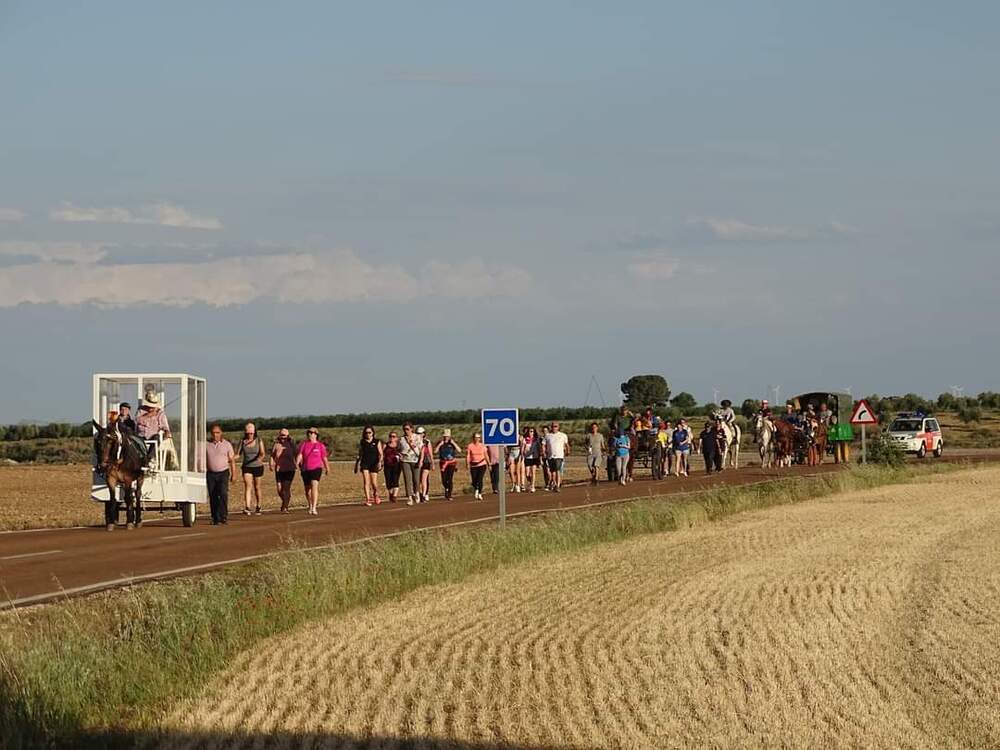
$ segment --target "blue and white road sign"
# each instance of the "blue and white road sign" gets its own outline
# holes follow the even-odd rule
[[[501,446],[517,445],[519,437],[519,420],[518,409],[482,409],[482,432],[483,440],[486,445]]]

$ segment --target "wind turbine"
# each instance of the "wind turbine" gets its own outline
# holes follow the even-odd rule
[[[714,386],[713,389],[713,403],[718,405],[719,401],[719,396],[720,390],[718,386]]]
[[[952,394],[955,398],[961,398],[964,392],[964,388],[960,386],[954,385],[950,387]]]
[[[780,404],[779,399],[781,387],[780,385],[774,385],[770,387],[770,389],[774,395],[773,403],[776,405]]]

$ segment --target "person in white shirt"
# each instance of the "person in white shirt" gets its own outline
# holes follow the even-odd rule
[[[560,430],[559,422],[552,422],[549,433],[544,437],[545,441],[550,477],[550,484],[547,489],[556,492],[560,492],[565,459],[570,453],[570,444],[568,436]]]

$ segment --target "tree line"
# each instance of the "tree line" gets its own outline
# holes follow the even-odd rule
[[[225,431],[241,431],[246,421],[254,421],[259,429],[272,430],[281,428],[302,429],[311,426],[327,428],[373,425],[399,425],[407,421],[417,424],[471,424],[479,421],[480,413],[477,409],[438,410],[350,413],[346,414],[224,418],[216,420]],[[660,375],[639,375],[622,384],[623,401],[635,412],[650,406],[661,416],[675,421],[681,417],[708,416],[720,407],[710,402],[699,405],[693,395],[684,391],[672,396],[668,382]],[[876,413],[887,416],[899,411],[921,411],[928,414],[944,411],[957,413],[960,419],[970,422],[980,420],[983,410],[1000,410],[1000,392],[986,391],[974,396],[957,397],[951,393],[943,393],[933,400],[911,393],[899,396],[870,395],[866,399]],[[91,422],[87,421],[79,424],[65,423],[36,424],[24,423],[0,426],[0,439],[7,442],[92,436]],[[578,420],[606,421],[616,411],[616,407],[533,407],[521,409],[519,418],[526,423]],[[745,399],[740,403],[739,412],[748,419],[760,408],[760,401],[753,399]]]

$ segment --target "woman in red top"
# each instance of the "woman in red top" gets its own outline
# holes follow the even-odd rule
[[[477,432],[473,434],[472,442],[468,444],[466,451],[466,462],[470,472],[475,500],[483,500],[482,493],[484,476],[490,465],[487,449],[482,442],[481,434]]]
[[[296,458],[297,448],[291,437],[288,429],[284,428],[280,430],[269,457],[270,468],[275,473],[277,493],[281,501],[280,513],[289,513],[291,497],[291,490],[296,468]]]

